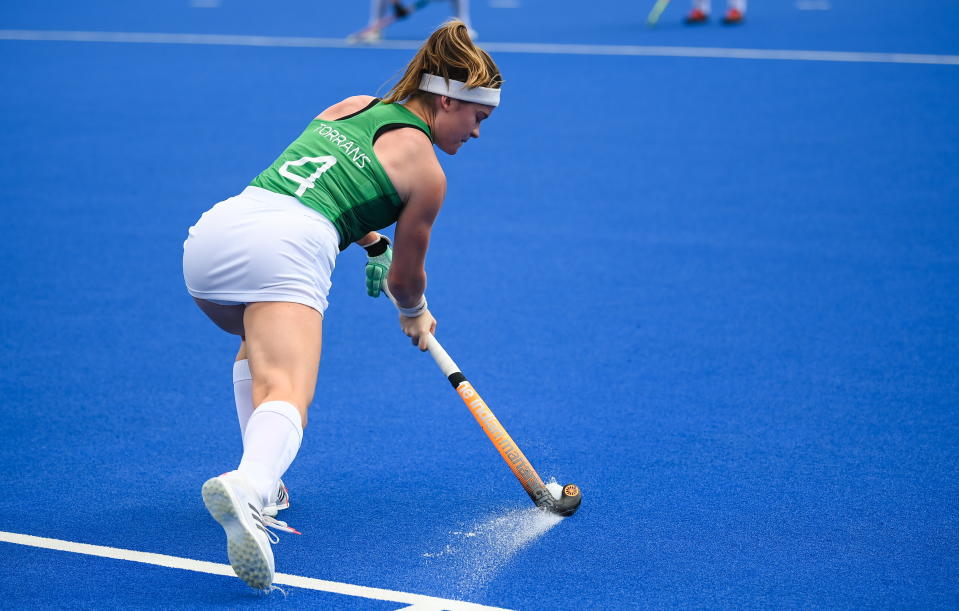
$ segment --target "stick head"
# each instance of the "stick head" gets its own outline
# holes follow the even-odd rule
[[[576,512],[580,505],[582,500],[582,495],[578,486],[574,484],[566,484],[563,488],[560,498],[557,500],[552,497],[552,495],[548,495],[549,499],[538,506],[542,509],[564,517],[572,516]]]

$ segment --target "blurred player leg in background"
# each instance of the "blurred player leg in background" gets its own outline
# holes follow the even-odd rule
[[[366,41],[372,41],[379,40],[382,36],[382,27],[377,27],[378,23],[385,18],[391,9],[397,17],[402,18],[409,14],[411,9],[399,0],[371,0],[371,5],[368,29],[361,37]],[[478,34],[472,27],[469,8],[469,0],[449,0],[455,16],[466,24],[471,38],[476,39]]]
[[[746,10],[746,6],[747,0],[729,0],[727,4],[727,11],[721,22],[727,25],[735,25],[743,22]]]
[[[467,26],[469,36],[474,40],[478,39],[478,34],[472,26],[469,13],[469,0],[451,0],[457,18],[464,22]]]
[[[684,20],[686,24],[691,25],[706,23],[709,19],[710,7],[710,0],[693,0],[692,9],[687,15]]]
[[[376,28],[377,23],[387,15],[387,9],[397,3],[397,0],[371,0],[370,17],[368,26],[370,30],[364,34],[364,39],[371,41],[380,39],[381,35],[381,31]]]

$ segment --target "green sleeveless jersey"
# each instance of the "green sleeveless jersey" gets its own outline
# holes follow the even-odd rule
[[[293,196],[305,205],[321,213],[333,223],[340,235],[340,251],[370,231],[381,229],[396,222],[403,205],[392,183],[373,152],[373,143],[385,131],[405,127],[419,128],[432,140],[432,135],[426,123],[400,104],[385,104],[376,98],[363,110],[336,120],[314,120],[271,166],[258,175],[250,184],[276,193]]]

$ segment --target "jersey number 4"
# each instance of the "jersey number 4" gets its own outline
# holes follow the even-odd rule
[[[311,157],[303,157],[299,159],[285,162],[278,170],[279,174],[287,178],[300,185],[295,194],[298,197],[303,195],[307,189],[313,188],[318,177],[331,168],[336,162],[336,158],[328,155],[327,156]],[[300,176],[289,171],[289,166],[302,166],[308,163],[314,163],[320,165],[313,173],[306,177]]]

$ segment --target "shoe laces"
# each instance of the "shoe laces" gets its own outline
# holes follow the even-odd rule
[[[253,511],[252,516],[258,522],[257,527],[265,533],[271,544],[277,544],[279,541],[279,536],[270,529],[274,529],[299,535],[303,534],[291,527],[285,522],[263,513],[250,502],[249,506]]]
[[[273,529],[298,535],[303,534],[291,527],[285,522],[270,516],[261,514],[260,519],[267,535],[272,544],[277,544],[279,541],[279,536],[270,529]]]

